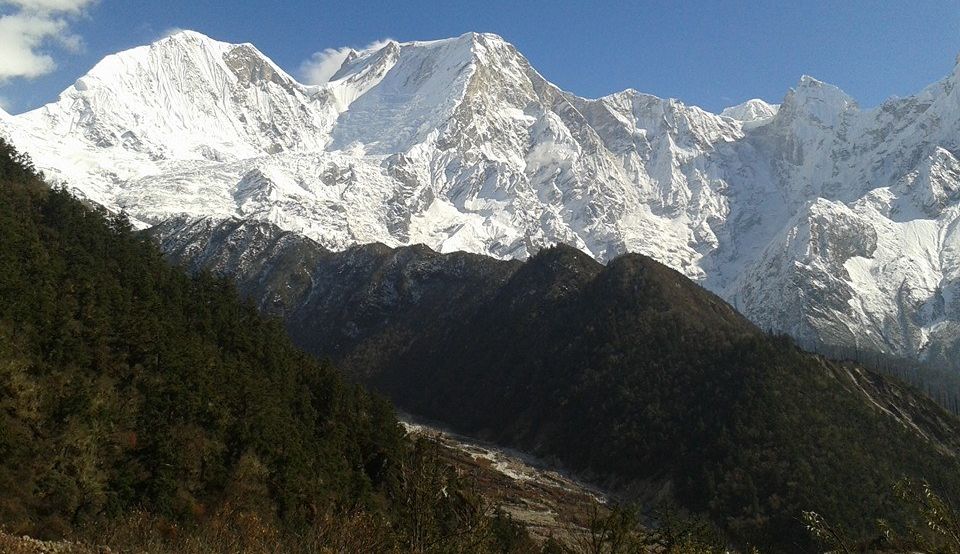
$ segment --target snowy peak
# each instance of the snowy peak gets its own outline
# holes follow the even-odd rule
[[[230,44],[214,40],[199,33],[184,31],[164,38],[152,44],[108,56],[63,93],[57,102],[26,114],[23,119],[40,127],[53,127],[58,134],[84,138],[97,147],[122,149],[133,155],[142,154],[155,161],[167,159],[189,159],[223,161],[306,146],[319,146],[320,131],[326,123],[323,111],[309,109],[307,90],[250,44]]]
[[[235,74],[240,84],[248,86],[254,86],[260,83],[269,82],[284,88],[293,89],[303,89],[296,81],[277,67],[254,47],[249,44],[243,44],[234,47],[224,54],[223,58],[226,64]]]
[[[187,31],[106,58],[53,103],[18,117],[0,114],[0,131],[33,157],[45,174],[110,209],[123,209],[143,225],[178,216],[228,218],[270,222],[336,250],[376,241],[391,246],[421,243],[441,252],[463,250],[505,258],[527,258],[550,244],[570,244],[605,262],[627,251],[647,254],[726,296],[767,328],[782,329],[803,320],[793,333],[806,340],[841,340],[872,332],[870,343],[910,355],[945,322],[960,324],[960,287],[942,280],[960,250],[960,138],[960,73],[956,72],[918,94],[863,111],[840,89],[805,75],[778,107],[756,98],[717,114],[631,89],[597,99],[581,98],[550,83],[511,45],[496,35],[472,33],[444,40],[384,43],[368,50],[350,52],[329,82],[312,86],[301,85],[250,44],[229,44]]]
[[[339,69],[330,79],[331,83],[348,80],[356,80],[358,76],[372,73],[381,75],[390,70],[398,63],[407,64],[416,63],[424,65],[415,72],[411,72],[408,67],[403,73],[408,77],[415,73],[419,79],[405,84],[417,86],[419,80],[429,77],[430,71],[438,66],[460,67],[485,63],[492,61],[488,51],[492,45],[509,46],[498,36],[490,34],[467,33],[458,37],[431,41],[414,41],[401,43],[392,40],[388,41],[378,48],[362,51],[351,51]],[[403,70],[402,66],[397,70]]]
[[[621,154],[629,151],[643,159],[650,159],[649,153],[660,152],[672,160],[674,154],[685,152],[699,152],[711,150],[719,143],[732,141],[742,137],[740,123],[709,113],[695,106],[688,106],[675,99],[664,99],[629,89],[578,106],[587,117],[592,127],[598,131],[611,151]],[[673,162],[668,160],[663,164],[672,167],[668,170],[673,174]],[[603,111],[597,111],[597,106],[603,106]]]
[[[330,78],[329,83],[349,78],[373,71],[381,73],[395,62],[400,49],[399,43],[391,40],[379,48],[362,51],[351,50],[336,73]],[[370,68],[380,68],[379,71]]]
[[[231,82],[247,85],[255,85],[261,82],[269,82],[285,87],[300,88],[297,82],[249,43],[233,44],[222,42],[193,31],[180,31],[146,46],[139,47],[108,56],[77,82],[74,88],[82,91],[97,86],[116,86],[118,81],[122,84],[143,85],[143,81],[130,83],[131,79],[144,78],[149,71],[155,73],[157,78],[178,79],[185,84],[190,80],[201,80],[216,86]]]
[[[465,129],[472,129],[471,133],[492,134],[496,128],[502,133],[510,134],[517,131],[517,115],[535,105],[552,105],[561,92],[535,72],[525,58],[499,36],[490,34],[468,33],[452,39],[399,43],[391,42],[376,50],[357,53],[349,58],[319,94],[331,96],[341,113],[333,130],[330,148],[337,150],[362,145],[366,153],[381,155],[407,151],[416,145],[433,141],[467,144],[453,136],[464,138]]]
[[[750,122],[766,120],[775,116],[780,106],[779,104],[770,104],[760,99],[752,99],[740,104],[723,109],[720,114],[722,117],[726,117],[746,123]]]
[[[424,140],[450,117],[464,95],[469,80],[475,69],[472,36],[465,35],[456,39],[426,42],[389,43],[379,50],[362,53],[345,64],[326,88],[340,103],[339,107],[349,106],[340,116],[333,131],[331,149],[345,149],[356,143],[365,145],[367,152],[385,154],[405,150]]]
[[[838,124],[841,116],[846,112],[857,108],[857,103],[849,96],[837,87],[820,81],[804,74],[796,87],[789,91],[777,113],[789,117],[798,117],[811,120],[824,127],[833,127]]]
[[[915,169],[907,174],[897,183],[896,192],[907,198],[912,199],[914,205],[922,209],[927,216],[934,217],[939,217],[948,206],[960,202],[960,161],[949,151],[940,147],[936,147],[931,155],[925,157]]]
[[[836,86],[829,84],[807,75],[802,75],[798,85],[792,91],[796,99],[801,99],[804,101],[809,101],[814,100],[822,102],[837,109],[844,109],[850,107],[856,106],[856,102],[848,95]]]

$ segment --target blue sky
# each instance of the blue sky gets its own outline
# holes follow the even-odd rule
[[[630,87],[715,110],[756,96],[777,103],[803,73],[840,86],[865,106],[874,106],[889,96],[910,94],[950,73],[960,49],[960,0],[859,2],[707,1],[589,2],[585,1],[387,2],[264,1],[250,0],[232,3],[197,0],[0,0],[0,78],[0,101],[14,114],[50,101],[106,54],[155,40],[171,28],[189,28],[229,42],[252,42],[282,67],[296,75],[302,63],[317,51],[344,46],[360,47],[386,37],[402,40],[433,39],[459,35],[470,30],[498,33],[517,47],[547,79],[579,95],[596,97]]]

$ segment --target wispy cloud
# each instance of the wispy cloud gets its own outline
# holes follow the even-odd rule
[[[166,38],[178,33],[185,31],[185,29],[178,27],[169,27],[160,34],[159,38]]]
[[[0,0],[0,67],[0,82],[15,77],[35,78],[53,71],[57,65],[50,52],[50,47],[75,52],[83,47],[83,39],[70,30],[71,23],[98,0]]]
[[[14,7],[23,11],[46,12],[75,13],[79,13],[93,3],[93,0],[4,0],[1,4]]]
[[[329,48],[316,52],[308,59],[301,63],[299,70],[299,77],[307,84],[322,84],[328,82],[341,66],[351,51],[362,51],[377,50],[387,45],[392,39],[383,39],[372,42],[360,49],[346,48],[347,47],[337,49]]]

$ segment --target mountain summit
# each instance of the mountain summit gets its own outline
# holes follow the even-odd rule
[[[107,57],[47,107],[0,120],[0,131],[33,156],[39,168],[90,200],[127,213],[140,225],[154,225],[174,216],[236,218],[270,222],[335,250],[375,241],[394,246],[422,243],[442,252],[459,250],[524,260],[550,243],[569,243],[604,263],[625,252],[644,253],[678,270],[728,300],[762,327],[788,331],[807,343],[824,342],[938,360],[957,360],[960,331],[960,200],[957,157],[960,152],[960,100],[956,73],[916,94],[866,110],[836,87],[804,76],[777,106],[754,100],[718,115],[684,103],[627,90],[597,99],[581,98],[550,83],[511,45],[496,35],[472,33],[439,41],[389,42],[377,49],[350,54],[328,83],[309,87],[296,81],[250,44],[224,44],[192,31]]]
[[[749,122],[768,119],[776,115],[780,105],[770,104],[760,99],[752,99],[738,105],[728,107],[721,111],[720,115],[744,122]]]

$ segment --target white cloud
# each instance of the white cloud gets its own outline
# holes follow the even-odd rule
[[[159,38],[161,39],[166,38],[179,33],[180,33],[186,30],[179,27],[169,27],[160,34]]]
[[[25,11],[46,12],[71,12],[76,13],[81,11],[93,3],[95,0],[5,0],[0,3],[6,5],[10,5]]]
[[[315,53],[307,60],[301,63],[299,70],[300,77],[307,84],[316,85],[328,82],[341,66],[351,51],[361,51],[379,50],[389,43],[392,39],[384,39],[375,41],[358,50],[346,47],[337,49],[329,48]]]
[[[51,72],[56,68],[56,64],[48,49],[50,46],[75,52],[81,49],[83,44],[82,38],[70,31],[70,22],[97,0],[0,0],[0,82],[15,77],[33,78]]]

